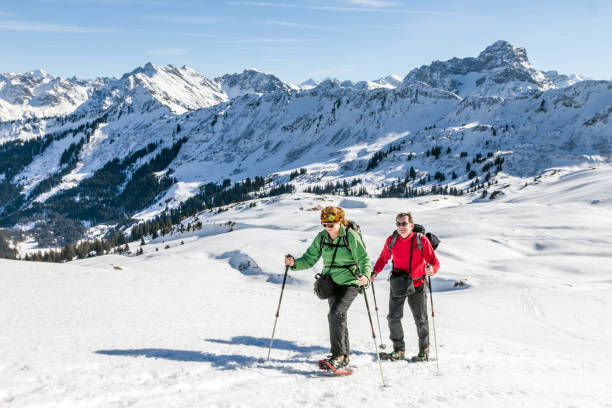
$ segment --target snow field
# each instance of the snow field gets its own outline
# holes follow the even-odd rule
[[[253,208],[241,204],[221,214],[203,213],[199,217],[205,225],[201,231],[165,237],[146,243],[143,256],[107,255],[60,265],[0,260],[0,328],[0,407],[172,407],[347,406],[516,407],[610,407],[612,312],[611,248],[610,169],[602,168],[556,179],[551,178],[488,203],[470,203],[467,197],[421,197],[413,200],[328,197],[300,194],[267,200]],[[387,387],[382,387],[363,296],[358,297],[348,313],[354,375],[346,377],[329,377],[316,368],[316,361],[328,353],[327,304],[312,293],[312,276],[321,268],[290,273],[283,299],[270,361],[265,361],[281,286],[284,254],[300,255],[320,229],[316,205],[344,204],[349,218],[359,221],[370,256],[374,262],[393,227],[395,213],[411,209],[416,219],[443,240],[438,252],[442,268],[433,280],[440,373],[434,361],[424,364],[382,362]],[[390,348],[386,323],[388,288],[385,270],[376,282],[383,341]],[[403,320],[409,354],[416,351],[416,334],[407,305]],[[231,233],[225,225],[230,220],[236,223]],[[436,356],[431,330],[431,356]],[[367,291],[372,312],[374,298]],[[460,279],[467,285],[453,287]]]

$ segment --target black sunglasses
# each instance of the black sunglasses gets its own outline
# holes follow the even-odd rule
[[[405,221],[403,222],[396,222],[396,224],[398,227],[401,226],[408,226],[409,224],[410,223]]]

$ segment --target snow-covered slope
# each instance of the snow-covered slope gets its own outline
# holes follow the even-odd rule
[[[402,79],[404,79],[400,76],[395,74],[391,74],[383,78],[381,78],[377,80],[371,81],[383,87],[394,88],[399,87],[402,83]]]
[[[560,88],[570,86],[578,82],[590,79],[590,78],[583,77],[579,75],[573,74],[567,75],[561,74],[556,71],[547,71],[542,73],[553,83],[555,87]]]
[[[71,113],[79,106],[90,98],[94,91],[106,87],[110,79],[102,78],[90,81],[74,78],[66,79],[53,76],[41,70],[21,74],[17,73],[10,73],[0,74],[0,122],[32,117],[47,117],[63,115]]]
[[[302,82],[299,86],[300,89],[305,90],[313,89],[322,83],[328,81],[336,83],[340,86],[346,88],[351,88],[361,90],[371,90],[383,88],[390,89],[394,89],[402,84],[402,77],[398,75],[388,75],[388,76],[371,81],[353,81],[349,80],[343,81],[333,78],[329,78],[319,81],[312,79]]]
[[[274,75],[264,73],[255,69],[245,69],[242,73],[228,74],[214,79],[221,87],[228,97],[230,99],[249,94],[258,94],[271,93],[279,91],[286,91],[300,89],[294,85],[288,84],[283,82]]]
[[[289,182],[291,172],[304,167],[306,173],[291,181],[299,190],[347,181],[356,190],[363,187],[370,194],[385,194],[398,197],[429,192],[434,188],[458,188],[487,198],[494,190],[497,197],[509,186],[520,185],[552,168],[565,173],[568,169],[609,163],[612,150],[612,82],[585,80],[560,88],[529,63],[524,49],[499,41],[482,52],[478,58],[456,59],[413,70],[397,88],[378,83],[375,88],[326,80],[309,89],[294,89],[274,76],[251,70],[210,80],[189,68],[161,67],[148,64],[129,73],[98,90],[72,114],[60,117],[0,122],[0,210],[0,218],[6,227],[38,219],[51,209],[89,223],[92,219],[118,222],[119,215],[106,216],[109,212],[130,216],[144,210],[172,208],[200,191],[205,184],[274,175],[273,185]],[[476,75],[486,79],[472,83],[455,81],[458,75]],[[90,206],[92,211],[84,214],[80,208]],[[106,206],[101,215],[94,207]]]
[[[197,214],[203,229],[146,242],[143,256],[102,256],[61,265],[0,260],[0,327],[0,405],[10,408],[44,406],[97,407],[120,406],[155,407],[186,406],[268,407],[273,406],[340,406],[517,407],[608,407],[612,392],[608,385],[612,370],[612,356],[609,339],[612,335],[612,263],[610,257],[612,218],[612,172],[608,167],[542,178],[523,189],[509,192],[502,200],[475,204],[462,197],[433,196],[414,199],[375,199],[297,195],[236,205],[224,212]],[[382,367],[387,387],[383,388],[363,296],[359,296],[349,310],[348,321],[355,374],[341,378],[329,378],[318,370],[315,361],[328,353],[327,304],[312,293],[313,275],[321,268],[290,273],[284,293],[269,362],[266,358],[281,288],[284,253],[301,254],[319,230],[318,212],[309,209],[328,204],[344,205],[349,218],[360,222],[372,261],[377,257],[399,211],[412,210],[415,220],[440,235],[440,271],[432,280],[437,348],[432,334],[432,362],[421,364],[386,362]],[[377,341],[390,346],[386,321],[388,290],[387,269],[375,283],[383,336],[375,322]],[[409,311],[403,321],[409,353],[416,350],[416,335]],[[370,308],[374,314],[372,291],[367,291]],[[232,232],[228,232],[227,221],[235,222]]]
[[[173,113],[181,114],[191,110],[213,106],[227,100],[227,96],[216,82],[210,80],[191,68],[187,67],[178,68],[171,65],[162,67],[147,63],[144,67],[140,67],[126,74],[92,97],[88,104],[82,107],[81,111],[105,111],[111,106],[116,104],[129,103],[135,100],[145,98],[149,101],[165,106]],[[148,110],[146,106],[142,104],[137,108]]]

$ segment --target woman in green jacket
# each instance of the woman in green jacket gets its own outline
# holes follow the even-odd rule
[[[331,356],[319,363],[320,368],[334,370],[348,367],[350,349],[347,324],[347,312],[351,304],[360,292],[360,286],[366,285],[370,277],[372,270],[370,260],[363,243],[358,233],[352,229],[347,228],[348,224],[342,209],[338,207],[326,207],[321,212],[321,222],[324,230],[319,233],[305,253],[300,258],[296,259],[289,255],[285,259],[285,264],[290,266],[292,270],[301,270],[311,268],[322,256],[324,264],[322,275],[330,274],[334,287],[334,293],[328,300],[330,310],[328,315]]]

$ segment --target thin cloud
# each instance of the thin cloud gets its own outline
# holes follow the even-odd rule
[[[200,24],[213,23],[221,21],[221,19],[213,17],[190,16],[178,15],[146,15],[138,18],[144,20],[160,22],[172,23],[181,24]]]
[[[0,21],[0,31],[14,31],[37,32],[71,33],[113,33],[120,32],[120,30],[111,28],[95,27],[90,27],[67,25],[54,24],[28,21]]]
[[[134,5],[157,6],[167,6],[167,2],[163,1],[139,0],[39,0],[40,2],[47,3],[54,3],[77,4],[92,4],[115,5]]]
[[[326,29],[330,27],[327,27],[314,25],[306,24],[291,22],[284,21],[266,20],[254,20],[255,23],[257,23],[287,27],[297,28],[314,29]]]
[[[12,13],[8,12],[3,12],[5,11],[0,10],[0,16],[9,17],[17,17],[17,14]]]
[[[162,56],[173,56],[184,55],[188,53],[188,50],[183,48],[168,48],[164,49],[160,49],[150,50],[149,49],[148,54]]]
[[[401,4],[399,3],[390,1],[378,0],[346,0],[343,2],[347,3],[360,6],[375,7],[388,7],[397,6]]]
[[[325,39],[321,39],[311,38],[312,39],[304,38],[251,38],[247,39],[231,39],[225,40],[225,42],[234,43],[246,44],[251,43],[293,43],[306,42],[321,41],[325,41]]]
[[[372,25],[350,26],[328,26],[314,25],[299,23],[281,21],[269,20],[251,20],[252,22],[260,24],[276,25],[279,26],[309,29],[332,30],[338,31],[351,32],[352,30],[356,30],[363,31],[364,29],[385,30],[393,30],[402,31],[406,30],[406,27],[393,26],[383,25]]]
[[[176,32],[167,32],[166,34],[170,35],[174,35],[190,37],[201,38],[206,38],[221,39],[224,38],[217,35],[202,33],[196,33]]]
[[[217,40],[224,43],[246,44],[255,43],[294,43],[305,42],[324,41],[327,39],[319,38],[246,38],[226,36],[221,36],[203,33],[191,33],[177,32],[175,33],[168,33],[166,34],[199,38],[209,38]]]
[[[314,10],[329,11],[365,12],[405,14],[424,15],[449,15],[455,13],[424,10],[416,10],[392,8],[383,8],[381,4],[393,4],[390,2],[384,2],[372,1],[379,6],[360,7],[338,6],[313,6],[285,3],[258,2],[256,1],[231,1],[226,4],[238,6],[270,7],[283,8],[290,8]]]
[[[294,59],[274,58],[263,58],[258,60],[261,62],[271,62],[278,63],[276,62],[287,63],[302,63],[306,61],[299,59]]]

